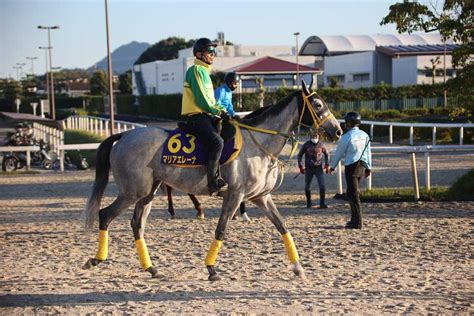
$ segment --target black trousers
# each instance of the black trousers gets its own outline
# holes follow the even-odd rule
[[[224,146],[224,140],[220,135],[216,123],[213,122],[213,118],[210,115],[203,113],[189,116],[187,120],[187,129],[191,133],[197,136],[202,142],[205,148],[209,153],[209,160],[219,160]]]
[[[350,222],[353,224],[361,227],[362,225],[361,210],[359,190],[359,183],[365,172],[365,168],[360,161],[345,167],[345,174],[347,187],[347,191],[346,191],[351,210],[351,218]]]

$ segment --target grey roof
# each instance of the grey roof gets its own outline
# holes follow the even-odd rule
[[[376,51],[392,57],[399,56],[422,55],[441,55],[444,53],[445,45],[441,44],[435,45],[408,45],[386,46],[380,46],[376,47]],[[456,44],[446,44],[446,54],[452,54],[453,50],[460,46]]]
[[[420,34],[404,34],[364,35],[332,36],[311,36],[304,42],[299,52],[300,55],[319,56],[323,56],[338,55],[359,52],[370,51],[374,51],[377,46],[402,45],[430,45],[443,44],[443,42],[440,34],[430,34],[422,33]],[[450,40],[448,43],[452,43]]]

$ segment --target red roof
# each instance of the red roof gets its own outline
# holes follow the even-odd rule
[[[237,67],[233,69],[236,73],[241,74],[245,74],[256,73],[260,74],[265,73],[297,73],[297,64],[283,60],[268,56],[264,57],[256,60]],[[320,69],[306,66],[299,64],[299,73],[316,73],[320,72]]]

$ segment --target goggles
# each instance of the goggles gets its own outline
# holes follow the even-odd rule
[[[215,47],[214,46],[210,46],[208,47],[203,51],[206,52],[208,52],[206,53],[217,55],[217,52]]]

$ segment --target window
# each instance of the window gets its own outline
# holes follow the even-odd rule
[[[327,79],[327,83],[330,84],[333,82],[342,83],[346,82],[345,81],[345,75],[337,75],[333,76],[328,76]]]
[[[360,74],[354,74],[353,77],[353,81],[356,82],[369,81],[370,79],[370,74],[368,73],[362,73]]]

